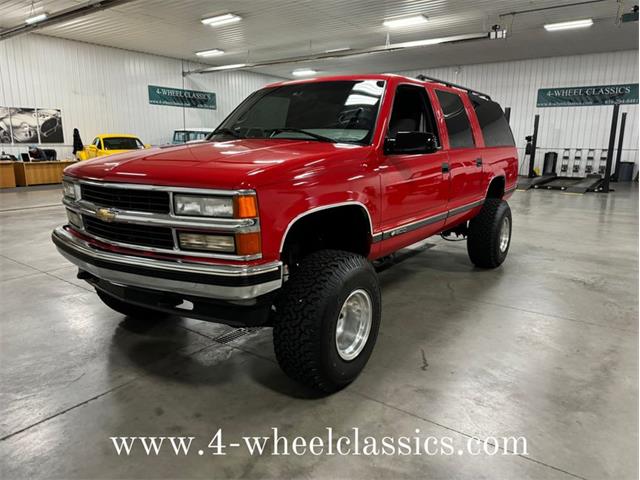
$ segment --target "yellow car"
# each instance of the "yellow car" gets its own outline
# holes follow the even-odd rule
[[[91,144],[84,147],[84,149],[77,152],[76,155],[79,160],[86,160],[102,156],[110,155],[139,149],[150,148],[150,145],[144,144],[136,135],[120,134],[103,134],[95,137]]]

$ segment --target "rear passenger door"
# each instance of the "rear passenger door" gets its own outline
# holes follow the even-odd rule
[[[450,183],[449,202],[449,210],[455,214],[457,209],[463,210],[467,206],[484,197],[483,166],[482,150],[478,144],[481,140],[475,137],[470,121],[471,113],[462,95],[453,89],[445,89],[441,87],[435,87],[434,92],[441,109],[439,113],[439,121],[443,123],[446,134],[443,145],[449,156]]]

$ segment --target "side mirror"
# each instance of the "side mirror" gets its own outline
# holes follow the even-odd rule
[[[408,132],[398,132],[395,138],[386,138],[384,146],[384,150],[386,154],[426,154],[435,152],[439,149],[436,137],[433,133],[427,132],[419,132],[412,131]]]

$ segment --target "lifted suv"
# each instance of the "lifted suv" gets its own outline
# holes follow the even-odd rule
[[[150,318],[164,312],[239,326],[272,326],[276,357],[288,375],[318,390],[332,393],[353,381],[365,365],[374,347],[381,318],[381,299],[377,276],[371,262],[427,237],[438,233],[466,235],[470,260],[480,268],[496,268],[506,259],[511,237],[511,214],[506,199],[516,187],[517,156],[511,131],[499,105],[483,94],[431,78],[414,79],[393,75],[361,75],[277,83],[251,94],[204,142],[142,150],[73,165],[65,171],[63,204],[67,207],[68,224],[53,231],[53,241],[64,256],[79,267],[79,276],[93,285],[104,303],[125,315]]]

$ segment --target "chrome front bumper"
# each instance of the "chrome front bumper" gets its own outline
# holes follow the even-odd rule
[[[85,241],[73,235],[63,227],[57,227],[52,234],[52,240],[61,254],[81,269],[98,278],[115,284],[212,299],[232,301],[250,300],[278,289],[282,286],[282,266],[281,261],[252,266],[218,265],[199,264],[180,261],[168,261],[113,253],[97,249]]]

